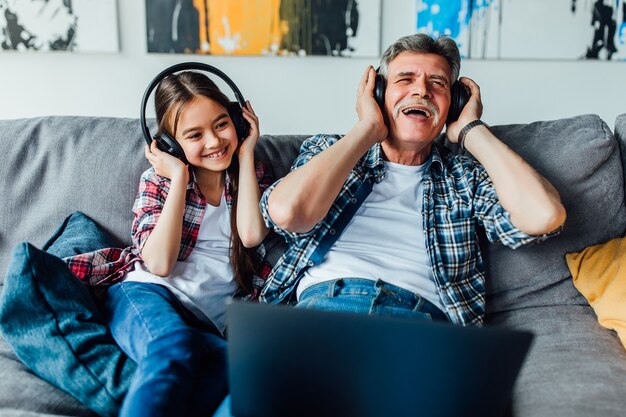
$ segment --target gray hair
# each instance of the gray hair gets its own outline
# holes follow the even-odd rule
[[[404,52],[423,53],[431,53],[442,56],[449,63],[451,74],[451,83],[455,82],[459,76],[461,60],[459,51],[455,41],[449,37],[445,36],[441,36],[435,39],[428,35],[423,33],[410,35],[404,36],[388,47],[381,58],[380,67],[378,72],[387,79],[388,66],[398,55]]]

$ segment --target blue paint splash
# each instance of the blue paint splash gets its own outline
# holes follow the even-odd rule
[[[427,33],[434,36],[446,35],[458,41],[458,37],[463,30],[467,28],[473,16],[490,7],[496,0],[463,0],[454,2],[447,0],[416,0],[418,5],[417,22],[417,31],[423,33]]]

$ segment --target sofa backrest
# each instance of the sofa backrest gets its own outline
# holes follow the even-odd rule
[[[492,313],[523,308],[558,304],[587,305],[586,301],[574,287],[564,257],[565,253],[576,252],[590,245],[600,243],[622,235],[626,227],[626,208],[624,204],[624,173],[619,143],[606,124],[597,115],[583,115],[570,118],[521,125],[495,126],[493,132],[525,159],[557,188],[567,212],[567,217],[562,234],[539,245],[511,250],[500,245],[486,245],[484,253],[486,263],[488,296],[487,311]]]
[[[22,241],[29,241],[40,248],[60,225],[65,217],[78,210],[87,214],[125,245],[130,243],[131,210],[137,191],[140,174],[150,166],[144,156],[144,140],[137,119],[93,117],[44,117],[38,118],[0,121],[0,194],[4,203],[0,215],[0,283],[3,282],[13,248]],[[305,136],[271,136],[261,138],[257,147],[258,157],[266,161],[272,160],[271,170],[282,176],[287,172]],[[155,131],[154,121],[150,121],[151,131]]]
[[[137,119],[85,117],[46,117],[29,119],[0,121],[0,192],[3,196],[4,205],[0,215],[0,283],[3,279],[13,247],[24,240],[40,246],[50,237],[66,216],[79,209],[95,220],[124,244],[130,243],[131,210],[140,174],[149,166],[143,155],[144,144]],[[496,126],[492,128],[499,137],[527,160],[556,186],[568,211],[568,216],[563,234],[540,245],[512,251],[499,245],[485,245],[484,254],[487,263],[488,283],[488,311],[494,312],[556,302],[581,303],[585,302],[571,284],[563,254],[622,235],[626,227],[626,209],[624,205],[624,173],[619,150],[626,138],[626,115],[619,116],[616,128],[617,140],[602,120],[593,115],[582,115],[571,118],[520,125]],[[270,164],[275,176],[280,177],[286,174],[305,136],[278,136],[262,136],[257,147],[257,157]]]

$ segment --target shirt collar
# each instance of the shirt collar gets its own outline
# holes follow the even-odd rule
[[[187,186],[187,190],[193,190],[200,195],[202,195],[199,187],[197,178],[195,172],[191,166],[189,166],[190,180]],[[232,196],[233,190],[232,177],[227,169],[225,172],[225,194],[228,200]]]
[[[373,178],[376,183],[379,183],[384,178],[385,174],[384,161],[382,155],[382,149],[380,143],[376,143],[373,147],[370,148],[363,158],[363,163],[365,167],[371,169]],[[428,173],[436,177],[443,175],[444,167],[444,159],[448,152],[442,147],[436,143],[433,143],[429,157],[426,162],[425,173]]]
[[[433,143],[430,155],[427,163],[426,172],[430,173],[433,177],[441,177],[444,172],[444,159],[447,152],[445,148],[440,147],[437,143]]]

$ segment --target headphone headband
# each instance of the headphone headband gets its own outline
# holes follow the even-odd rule
[[[241,92],[232,80],[223,72],[217,68],[208,64],[197,62],[185,62],[170,66],[159,73],[149,84],[145,91],[141,102],[140,117],[141,127],[147,143],[150,144],[153,139],[150,134],[146,120],[146,111],[148,100],[152,92],[164,78],[178,72],[188,70],[198,70],[212,73],[220,78],[231,88],[234,93],[235,97],[241,108],[245,107],[245,100]]]

